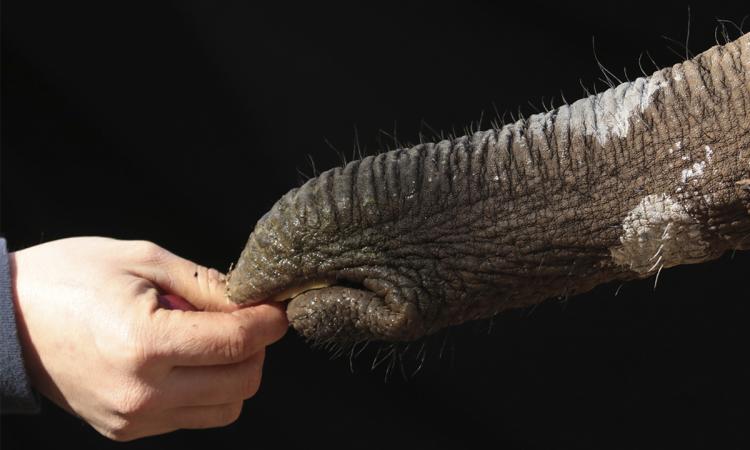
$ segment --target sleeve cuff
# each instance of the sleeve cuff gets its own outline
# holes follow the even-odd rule
[[[0,413],[5,414],[26,414],[39,413],[40,403],[36,393],[32,390],[27,372],[23,360],[22,351],[17,332],[15,309],[11,282],[9,261],[5,238],[0,238],[0,337],[2,341],[0,345]]]

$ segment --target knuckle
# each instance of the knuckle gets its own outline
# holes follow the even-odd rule
[[[133,375],[140,372],[145,368],[152,365],[156,352],[151,335],[145,327],[141,326],[134,320],[127,323],[118,325],[111,330],[111,334],[95,339],[94,344],[100,354],[123,374]]]
[[[225,355],[230,361],[239,362],[245,360],[250,349],[245,329],[242,324],[236,323],[231,330],[227,332],[224,348]]]
[[[203,293],[208,296],[214,296],[218,294],[223,295],[225,287],[225,276],[215,269],[199,265],[196,265],[195,272],[195,276]]]
[[[167,251],[153,242],[144,240],[140,241],[133,241],[132,244],[139,260],[149,263],[158,263],[163,261],[167,255]]]
[[[224,278],[222,274],[217,270],[213,268],[208,268],[207,271],[207,277],[210,283],[217,284],[221,284],[224,280]]]
[[[156,352],[151,340],[139,335],[139,336],[128,340],[123,346],[120,357],[125,369],[132,373],[137,373],[146,367],[150,366]]]
[[[128,423],[148,411],[153,399],[149,389],[137,380],[133,380],[117,392],[114,396],[112,408],[115,416],[121,419],[121,423]]]
[[[213,268],[208,268],[206,272],[206,284],[208,288],[208,291],[212,293],[217,292],[224,293],[225,283],[225,277],[220,272]]]

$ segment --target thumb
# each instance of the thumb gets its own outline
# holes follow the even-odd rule
[[[163,293],[176,295],[185,299],[198,310],[231,312],[237,310],[237,306],[227,300],[225,296],[226,279],[225,275],[215,269],[206,267],[176,255],[162,248],[156,256],[139,265],[134,271],[137,275],[147,279],[157,285]]]

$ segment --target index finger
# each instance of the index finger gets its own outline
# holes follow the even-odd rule
[[[155,336],[152,347],[158,356],[166,358],[172,366],[195,366],[229,364],[241,362],[282,337],[288,328],[288,322],[282,306],[277,304],[260,304],[228,313],[222,312],[191,311],[160,309],[155,310],[153,327]]]

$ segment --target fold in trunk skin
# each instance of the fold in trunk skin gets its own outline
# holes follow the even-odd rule
[[[411,340],[448,326],[556,297],[582,292],[609,281],[649,277],[666,267],[715,259],[729,249],[750,249],[750,76],[750,33],[733,42],[711,48],[695,58],[545,113],[489,131],[367,157],[328,171],[286,194],[258,223],[228,280],[227,298],[246,305],[272,297],[289,298],[300,292],[289,304],[287,313],[294,328],[315,341]]]

